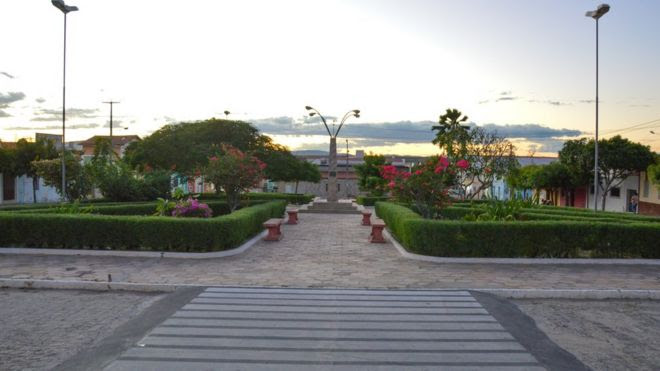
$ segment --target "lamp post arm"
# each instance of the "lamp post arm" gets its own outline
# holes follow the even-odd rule
[[[321,119],[327,131],[330,136],[331,138],[332,136],[332,135],[330,131],[326,121],[323,115],[317,110],[313,108],[311,110],[317,114]]]
[[[339,133],[339,132],[347,119],[352,116],[356,116],[355,112],[354,111],[350,111],[346,113],[342,119],[335,135],[336,138]]]

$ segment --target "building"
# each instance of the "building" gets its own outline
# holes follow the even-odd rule
[[[126,149],[130,143],[140,140],[139,136],[135,135],[123,135],[119,136],[112,136],[112,146],[113,150],[117,156],[121,158],[124,154]],[[83,159],[87,159],[93,157],[97,139],[103,139],[110,140],[110,136],[94,136],[81,142],[81,149],[83,153]]]
[[[0,205],[5,204],[34,203],[36,197],[36,202],[56,202],[61,199],[55,188],[44,185],[43,179],[37,179],[37,182],[34,182],[33,178],[25,176],[13,177],[6,174],[0,173]],[[16,147],[16,142],[0,142],[0,147],[7,149],[12,149]]]
[[[639,177],[641,191],[639,194],[638,212],[639,214],[660,216],[660,185],[654,184],[650,181],[646,172],[641,172]]]

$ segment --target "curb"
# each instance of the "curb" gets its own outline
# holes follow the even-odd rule
[[[571,299],[594,300],[619,299],[660,300],[660,290],[610,289],[504,289],[482,288],[444,288],[440,289],[422,288],[342,288],[348,290],[381,290],[385,289],[389,290],[424,291],[474,291],[488,293],[509,299]],[[253,288],[274,289],[278,288],[295,289],[343,289],[338,287],[321,288],[317,287],[263,286],[237,286],[182,284],[162,284],[80,281],[37,280],[21,279],[0,279],[0,289],[12,288],[17,289],[57,289],[103,291],[167,292],[173,292],[180,288],[201,287],[238,288],[255,289]]]
[[[544,258],[467,258],[439,257],[415,254],[407,251],[391,234],[387,229],[383,229],[383,234],[386,239],[394,245],[397,250],[403,257],[414,260],[436,263],[451,264],[502,264],[545,265],[643,265],[660,266],[660,259],[576,259]]]

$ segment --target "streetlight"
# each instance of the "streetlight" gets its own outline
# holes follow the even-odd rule
[[[63,102],[62,106],[62,157],[61,161],[62,183],[62,197],[66,200],[66,177],[65,154],[65,106],[66,98],[65,100],[66,86],[66,46],[67,14],[73,11],[78,11],[78,7],[66,5],[63,0],[51,0],[52,4],[64,14],[64,32],[63,55],[63,75],[62,98]]]
[[[337,193],[337,180],[336,176],[337,160],[337,152],[336,143],[337,135],[348,118],[353,117],[360,118],[360,110],[355,109],[350,111],[345,114],[340,122],[340,124],[336,131],[331,131],[328,126],[325,118],[319,111],[310,106],[305,106],[306,111],[311,111],[308,116],[312,117],[318,115],[321,119],[330,137],[330,143],[328,187],[328,194],[327,201],[331,202],[335,202],[338,200]]]
[[[594,177],[594,211],[598,212],[598,135],[599,105],[598,89],[599,55],[599,38],[599,19],[610,10],[610,6],[607,4],[600,4],[596,10],[586,12],[586,16],[596,20],[596,100],[595,98],[596,109],[595,152]]]

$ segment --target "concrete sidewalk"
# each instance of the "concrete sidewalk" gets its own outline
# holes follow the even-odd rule
[[[452,263],[444,264],[410,260],[401,256],[391,244],[372,244],[366,241],[371,228],[360,226],[360,215],[305,214],[300,216],[300,224],[282,226],[284,238],[278,242],[260,242],[243,254],[222,258],[195,260],[186,259],[20,255],[0,254],[0,278],[42,280],[106,281],[111,273],[113,282],[129,282],[133,283],[256,286],[375,288],[464,288],[539,289],[631,289],[660,290],[660,266],[636,265],[592,265],[456,264]]]

